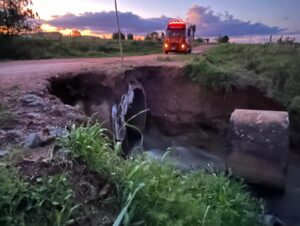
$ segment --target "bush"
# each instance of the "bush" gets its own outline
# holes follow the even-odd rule
[[[77,128],[73,127],[68,138],[62,140],[62,144],[71,150],[74,156],[84,159],[86,163],[96,171],[109,177],[116,183],[119,188],[120,194],[120,202],[123,208],[116,222],[123,220],[123,225],[188,225],[225,226],[240,225],[247,226],[260,225],[259,216],[262,212],[261,203],[249,195],[242,184],[231,180],[224,175],[210,174],[202,172],[187,173],[185,174],[175,169],[170,165],[148,160],[142,156],[132,160],[123,160],[115,150],[119,150],[119,148],[113,148],[113,145],[105,134],[105,130],[97,124],[90,127],[81,127]]]

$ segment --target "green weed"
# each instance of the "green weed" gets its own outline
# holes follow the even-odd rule
[[[82,158],[92,169],[109,178],[117,185],[119,192],[120,206],[122,210],[114,225],[120,225],[121,220],[124,225],[190,225],[223,226],[241,225],[246,226],[260,225],[259,216],[263,211],[261,202],[251,197],[242,184],[231,180],[224,175],[208,174],[203,172],[183,173],[175,169],[168,163],[162,164],[157,161],[151,161],[142,156],[134,159],[123,160],[116,152],[112,150],[113,145],[107,137],[98,123],[93,126],[77,128],[73,127],[68,138],[63,141],[63,144],[73,152],[74,156]]]
[[[57,226],[61,226],[68,225],[74,222],[73,215],[78,206],[73,203],[73,194],[65,175],[59,175],[47,178],[38,178],[33,181],[33,184],[26,182],[22,179],[14,172],[4,167],[1,167],[0,182],[0,225],[7,226],[20,226],[24,225],[38,226],[42,225]]]

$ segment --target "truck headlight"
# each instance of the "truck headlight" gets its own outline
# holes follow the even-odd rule
[[[182,44],[181,47],[183,50],[185,48],[185,44]]]
[[[168,44],[167,43],[163,46],[167,49],[168,48]]]

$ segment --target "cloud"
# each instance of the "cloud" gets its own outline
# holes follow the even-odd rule
[[[277,34],[281,32],[285,31],[285,29],[269,26],[262,23],[253,23],[249,21],[244,21],[237,19],[232,15],[227,12],[224,14],[217,14],[213,12],[210,8],[203,7],[196,5],[187,10],[188,21],[197,25],[197,34],[204,36],[212,36],[227,35],[234,36],[257,35],[264,35]]]
[[[214,36],[225,35],[234,36],[257,35],[263,35],[278,34],[286,31],[285,29],[269,26],[262,23],[253,23],[249,21],[243,21],[234,17],[234,16],[227,12],[223,13],[216,13],[209,8],[196,5],[187,10],[188,20],[197,25],[197,35],[206,36]],[[110,11],[108,12],[105,11],[101,12],[87,12],[79,15],[67,14],[60,16],[54,16],[49,20],[44,22],[50,25],[62,29],[70,28],[68,29],[90,30],[96,33],[112,33],[116,31],[116,20],[114,11]],[[150,32],[164,30],[168,22],[171,18],[164,16],[156,18],[143,18],[138,15],[131,12],[119,12],[119,16],[121,28],[124,33],[144,34]]]
[[[96,13],[88,12],[78,15],[68,14],[61,16],[56,16],[50,20],[45,22],[51,25],[61,28],[84,29],[88,29],[98,33],[111,33],[117,31],[116,24],[116,19],[114,11],[107,12],[103,11],[104,12],[94,12]],[[120,12],[119,15],[120,25],[122,29],[122,32],[129,33],[134,33],[141,34],[153,31],[165,29],[166,25],[170,19],[170,18],[163,16],[159,18],[153,18],[145,19],[131,12]]]

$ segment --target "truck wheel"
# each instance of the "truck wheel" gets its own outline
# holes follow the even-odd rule
[[[165,54],[169,54],[169,52],[167,51],[165,51]]]
[[[190,55],[192,53],[192,49],[189,49],[188,52]]]

